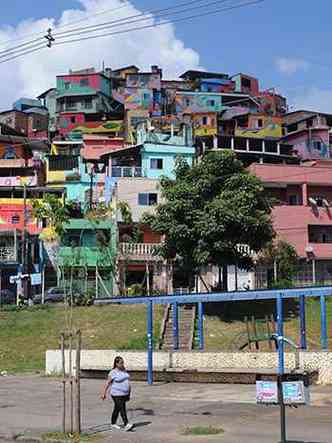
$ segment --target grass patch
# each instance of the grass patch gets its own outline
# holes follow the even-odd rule
[[[62,306],[53,306],[41,309],[29,308],[17,311],[0,311],[0,369],[13,373],[43,371],[45,364],[45,350],[50,349],[59,349],[60,345],[59,339],[60,333],[68,329],[68,311]],[[104,306],[80,307],[73,308],[73,328],[82,330],[82,349],[125,349],[144,348],[146,342],[143,338],[146,333],[146,307],[142,305],[131,306],[111,305]],[[162,306],[156,306],[154,310],[154,333],[159,333],[163,310]]]
[[[229,303],[229,313],[227,321],[223,317],[223,309],[205,315],[205,344],[206,350],[232,351],[235,352],[239,350],[239,347],[247,341],[246,325],[243,319],[245,315],[251,316],[252,312],[241,312],[239,315],[237,303]],[[306,316],[307,342],[308,350],[314,351],[321,350],[320,335],[320,301],[316,298],[308,298],[306,301]],[[297,310],[290,311],[284,323],[284,327],[285,335],[290,338],[296,343],[300,343],[300,324]],[[332,300],[327,302],[328,336],[328,341],[329,349],[332,350],[332,329],[330,326],[330,320],[332,317]],[[268,314],[273,313],[274,305],[262,304],[259,312],[253,312],[255,318],[260,319],[264,318],[264,313]],[[260,351],[269,351],[269,347],[267,342],[260,342]],[[248,306],[253,306],[256,302],[251,302]],[[285,350],[289,350],[288,345]]]
[[[182,431],[182,435],[189,436],[201,436],[216,435],[223,434],[224,430],[221,428],[217,428],[210,426],[195,426],[191,427],[187,427]]]

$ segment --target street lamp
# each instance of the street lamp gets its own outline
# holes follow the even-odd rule
[[[97,163],[89,162],[88,161],[87,166],[88,173],[90,177],[90,183],[89,202],[89,209],[92,210],[93,202],[93,179],[96,174],[101,173],[104,167],[104,163]]]

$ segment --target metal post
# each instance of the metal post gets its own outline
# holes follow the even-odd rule
[[[81,400],[80,379],[80,373],[81,351],[81,332],[79,329],[77,332],[76,360],[76,371],[75,375],[76,383],[76,431],[79,435],[81,432]]]
[[[172,307],[172,311],[173,319],[172,317],[173,323],[173,350],[178,350],[179,346],[179,338],[178,311],[178,306],[177,302],[175,302]]]
[[[63,400],[62,405],[62,431],[64,435],[66,432],[66,378],[65,357],[65,338],[64,334],[61,334],[61,345],[62,365],[62,375],[63,377],[62,382],[63,386],[62,393],[63,398],[61,399]]]
[[[27,202],[26,204],[27,198],[27,193],[26,184],[24,184],[23,187],[23,201],[24,199],[23,208],[23,231],[22,235],[23,235],[22,241],[23,239],[22,250],[22,270],[23,274],[27,273],[27,260],[28,256],[27,239]],[[22,294],[24,298],[25,300],[27,296],[27,280],[24,280],[22,286]]]
[[[152,301],[149,301],[147,307],[147,345],[148,357],[147,355],[148,363],[148,385],[152,385],[153,383],[153,305]]]
[[[39,254],[40,268],[42,283],[41,281],[42,285],[41,291],[42,293],[42,304],[44,304],[45,300],[45,265],[44,261],[43,244],[41,240],[39,243]]]
[[[328,348],[327,326],[327,318],[326,303],[326,299],[324,295],[323,294],[320,298],[321,319],[321,342],[322,350],[326,351]]]
[[[314,258],[312,261],[312,275],[313,285],[316,285],[316,262]]]
[[[278,362],[279,360],[278,369],[278,397],[280,409],[280,425],[281,439],[281,443],[286,443],[286,424],[285,407],[283,399],[283,393],[282,384],[284,372],[284,353],[283,330],[283,303],[282,294],[278,292],[277,299],[277,322],[278,344]]]
[[[199,302],[198,305],[198,326],[199,344],[199,348],[200,350],[204,350],[204,321],[203,317],[204,313],[204,307],[202,302]]]
[[[306,321],[305,302],[305,297],[306,296],[302,295],[299,298],[300,318],[300,337],[301,347],[302,351],[307,349],[306,330]]]
[[[2,309],[2,271],[0,268],[0,309]]]
[[[89,204],[89,209],[92,210],[93,202],[93,166],[90,173],[90,187]]]

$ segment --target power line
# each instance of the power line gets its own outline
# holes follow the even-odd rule
[[[144,12],[112,21],[94,25],[83,28],[78,28],[70,30],[60,33],[56,32],[53,36],[65,36],[68,34],[77,33],[75,32],[91,28],[98,28],[105,25],[109,25],[115,23],[125,23],[128,19],[146,16],[150,14],[158,13],[166,11],[176,10],[182,6],[184,6],[196,3],[200,3],[204,0],[192,0],[180,4],[176,6],[160,9],[149,12]],[[35,42],[43,40],[45,36],[35,33],[34,35],[41,35],[38,38],[31,41],[25,42],[19,45],[9,48],[0,51],[0,55],[3,54],[7,55],[12,52],[17,52],[16,50],[23,47],[28,46]],[[84,20],[86,19],[82,19],[72,23],[69,25],[65,25],[57,29],[62,29]],[[125,5],[118,8],[114,8],[108,11],[117,12],[127,5]],[[229,0],[222,0],[225,1],[231,1]],[[94,14],[99,15],[100,13]]]
[[[86,30],[91,29],[91,33],[94,29],[92,28],[102,28],[107,27],[110,25],[121,23],[128,24],[136,21],[137,20],[131,21],[126,20],[147,16],[145,20],[155,18],[159,15],[169,15],[173,11],[178,9],[182,7],[188,6],[206,1],[207,0],[190,0],[192,1],[187,1],[177,5],[177,6],[170,7],[144,12],[134,15],[123,18],[86,27],[81,28],[77,28],[63,33],[55,33],[54,36],[56,37],[60,37],[64,34],[70,34],[78,32],[81,32]],[[233,1],[231,0],[220,0],[212,3],[224,3],[228,1]],[[203,6],[208,6],[207,4]]]
[[[52,35],[54,37],[66,37],[70,34],[77,35],[88,33],[99,30],[107,29],[111,25],[115,25],[119,26],[123,24],[129,24],[141,21],[151,20],[153,18],[149,14],[157,14],[161,17],[164,15],[177,14],[183,12],[187,12],[188,10],[177,11],[179,8],[193,4],[201,3],[206,0],[191,0],[172,7],[154,10],[149,12],[144,12],[119,19],[94,25],[81,28],[77,28],[67,31],[59,33],[57,32]],[[18,50],[22,48],[24,50],[32,48],[32,44],[37,42],[41,43],[45,39],[45,35],[35,39],[7,49],[0,51],[0,58],[18,52]],[[211,3],[215,4],[220,2],[223,3],[231,0],[218,0]],[[119,8],[113,9],[113,12],[123,8],[123,6]],[[136,18],[138,20],[128,20]],[[210,4],[204,5],[209,6]],[[60,29],[66,26],[59,28]]]
[[[167,20],[160,23],[156,23],[149,25],[121,30],[109,33],[94,35],[87,37],[82,37],[77,39],[69,40],[65,40],[55,43],[54,46],[56,46],[68,43],[73,43],[97,38],[110,36],[124,34],[132,31],[141,30],[163,26],[169,24],[181,22],[190,20],[206,16],[210,16],[215,15],[219,13],[237,9],[247,6],[258,4],[263,2],[266,0],[253,0],[247,2],[236,5],[229,7],[223,8],[201,13],[186,17],[184,17],[174,20]]]
[[[132,28],[117,31],[108,33],[94,35],[71,40],[64,40],[59,42],[55,42],[52,46],[56,46],[69,43],[73,43],[97,38],[110,36],[124,34],[137,30],[141,30],[163,26],[169,24],[186,21],[201,17],[214,15],[219,13],[237,9],[244,7],[261,3],[266,0],[254,0],[227,7],[213,10],[190,16],[184,17],[174,20],[167,20],[163,22]],[[28,49],[27,50],[8,58],[4,55],[0,56],[4,60],[0,60],[0,64],[10,61],[25,55],[33,53],[45,47],[44,45],[40,46],[30,47],[24,49]]]
[[[86,17],[76,20],[56,28],[59,29],[63,29],[85,21],[89,21],[97,16],[106,14],[119,11],[120,10],[128,7],[131,3],[127,2],[123,6],[116,8],[107,9],[102,11],[99,11]],[[39,36],[42,38],[43,31],[39,32],[30,34],[26,34],[16,39],[11,39],[4,42],[0,43],[0,47],[2,47],[12,43],[22,41],[28,38]],[[87,11],[82,11],[85,12]]]

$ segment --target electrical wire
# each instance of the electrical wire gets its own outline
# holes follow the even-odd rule
[[[39,46],[35,48],[30,48],[30,50],[27,50],[16,55],[14,55],[8,58],[3,59],[2,60],[0,56],[0,64],[5,63],[23,56],[37,52],[43,49],[51,49],[49,48],[43,44],[44,45]]]
[[[115,20],[81,28],[77,28],[63,33],[53,33],[54,37],[60,37],[64,34],[70,34],[84,31],[89,29],[93,30],[93,28],[99,28],[104,29],[104,27],[109,27],[107,26],[120,23],[127,24],[136,22],[136,20],[132,21],[129,19],[135,19],[141,17],[148,17],[144,20],[155,18],[158,16],[168,15],[180,8],[192,5],[192,4],[203,3],[203,5],[197,7],[208,6],[208,4],[204,4],[205,0],[192,0],[190,1],[182,2],[176,6],[170,7],[144,12],[134,15]],[[212,3],[224,3],[231,0],[219,0]],[[186,12],[186,8],[184,11]]]
[[[73,37],[84,34],[89,34],[93,32],[111,29],[121,26],[126,25],[159,19],[169,15],[175,16],[176,15],[185,13],[194,10],[201,9],[202,5],[194,7],[185,9],[173,12],[168,12],[154,16],[149,16],[145,18],[141,18],[120,23],[115,23],[111,26],[109,25],[98,27],[98,29],[90,30],[83,30],[75,33],[70,37]],[[206,7],[207,7],[222,3],[230,0],[217,0],[204,5]],[[65,37],[69,37],[67,34]],[[173,23],[173,18],[172,21]]]
[[[191,1],[183,3],[179,5],[149,12],[142,12],[142,13],[126,17],[112,21],[99,24],[83,28],[78,28],[60,33],[53,34],[53,36],[65,36],[72,33],[90,28],[98,28],[102,26],[107,25],[114,23],[121,23],[119,22],[125,23],[128,19],[137,17],[146,16],[146,15],[165,11],[177,9],[182,6],[189,5],[195,3],[201,2],[204,0],[191,0]],[[33,43],[38,41],[42,41],[45,39],[45,35],[41,35],[38,33],[40,37],[34,40],[23,43],[14,47],[5,49],[0,51],[0,55],[3,54],[7,54],[25,46],[29,46]],[[116,12],[124,7],[123,6],[119,8],[112,9],[112,12]],[[59,29],[65,28],[65,26],[58,28]],[[231,1],[229,0],[223,0],[226,1]],[[74,24],[72,22],[71,26]]]
[[[110,36],[124,34],[137,30],[141,30],[159,27],[164,25],[186,21],[201,17],[214,15],[219,13],[237,9],[244,7],[261,3],[266,0],[253,0],[250,1],[231,6],[213,10],[190,16],[184,17],[174,20],[167,20],[163,22],[155,23],[139,27],[131,28],[108,33],[94,35],[71,40],[63,40],[59,42],[56,41],[52,46],[57,46],[65,44],[78,42],[97,38]],[[8,58],[4,55],[0,56],[0,64],[13,60],[25,55],[33,53],[47,47],[43,45],[39,46],[36,45],[36,48],[32,46],[24,49],[29,49],[19,53]]]
[[[63,29],[74,25],[85,21],[89,21],[97,16],[115,12],[117,12],[122,9],[126,8],[131,5],[127,1],[126,4],[120,7],[116,8],[106,9],[102,11],[99,11],[86,17],[79,19],[58,27],[55,26],[56,29]],[[40,38],[43,38],[43,31],[35,33],[30,34],[26,34],[16,39],[11,39],[4,42],[0,42],[0,47],[6,46],[8,44],[25,40],[25,39],[37,36],[40,36]]]
[[[192,20],[196,18],[200,18],[206,16],[210,16],[215,15],[219,13],[237,9],[244,7],[261,3],[266,0],[253,0],[233,6],[214,10],[203,13],[192,15],[193,16],[184,17],[174,20],[167,20],[163,22],[157,23],[152,24],[139,27],[131,28],[103,34],[94,35],[87,37],[82,37],[77,39],[69,40],[65,40],[57,42],[52,46],[56,46],[68,43],[73,43],[97,38],[124,34],[133,31],[141,30],[158,27],[170,24]]]

